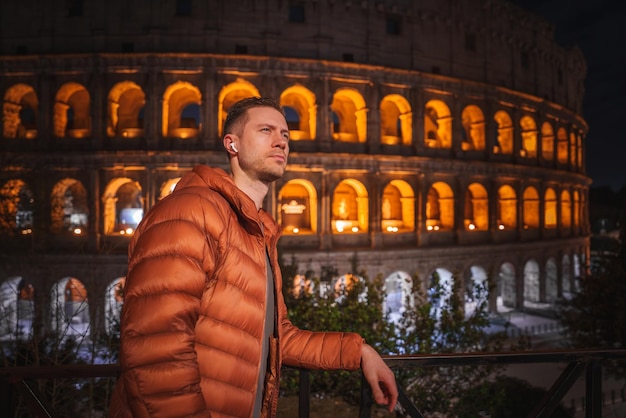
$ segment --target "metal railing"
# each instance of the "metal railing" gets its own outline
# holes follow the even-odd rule
[[[409,367],[421,368],[428,367],[468,366],[560,363],[566,366],[538,404],[533,407],[529,417],[549,417],[561,402],[577,380],[584,375],[585,385],[585,417],[590,418],[602,417],[602,374],[603,362],[610,360],[626,360],[626,349],[608,349],[606,350],[560,350],[525,352],[476,353],[451,354],[383,356],[390,368]],[[117,377],[121,369],[115,364],[106,365],[73,365],[6,367],[0,369],[0,381],[11,386],[20,395],[33,417],[58,418],[52,408],[38,389],[35,381],[43,379]],[[310,400],[309,371],[300,370],[298,414],[300,418],[308,418],[310,414]],[[372,398],[370,389],[366,382],[362,379],[359,418],[367,418],[371,416]],[[424,417],[420,411],[403,391],[400,387],[399,403],[403,411],[397,416]],[[8,399],[1,399],[4,406],[11,405]],[[11,391],[5,391],[1,396],[11,396]]]

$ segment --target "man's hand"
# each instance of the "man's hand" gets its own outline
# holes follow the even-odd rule
[[[361,352],[361,367],[365,378],[371,388],[374,399],[378,405],[387,405],[389,412],[392,412],[397,402],[398,396],[397,386],[395,380],[395,376],[380,356],[372,347],[367,344],[363,344]]]

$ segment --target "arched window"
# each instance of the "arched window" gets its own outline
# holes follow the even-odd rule
[[[20,276],[10,278],[0,284],[0,341],[28,339],[33,333],[34,308],[34,287]]]
[[[167,88],[163,96],[162,125],[162,133],[164,137],[178,138],[183,139],[197,137],[202,127],[201,116],[201,109],[202,97],[199,88],[188,82],[178,81]]]
[[[508,311],[512,308],[516,308],[516,274],[515,267],[511,262],[506,262],[501,265],[498,275],[497,306],[498,311]]]
[[[558,163],[563,164],[567,164],[568,158],[568,144],[567,133],[564,127],[560,127],[557,132],[557,157]]]
[[[449,230],[454,229],[454,195],[450,186],[444,182],[436,182],[431,187],[428,193],[426,205],[426,228],[428,231]]]
[[[359,286],[360,288],[355,290],[360,290],[358,297],[358,301],[364,304],[367,300],[367,288],[364,280],[362,277],[352,274],[346,274],[339,277],[334,278],[331,282],[332,289],[334,290],[335,301],[338,303],[344,303],[349,292],[354,291],[355,286]]]
[[[123,302],[123,294],[125,282],[125,277],[121,277],[116,279],[108,285],[105,294],[105,328],[108,335],[119,335],[120,330],[119,326],[121,313]]]
[[[70,82],[63,85],[56,94],[53,119],[54,121],[54,135],[59,138],[82,138],[89,137],[91,133],[90,96],[88,91],[83,85],[74,82]]]
[[[388,276],[385,280],[385,284],[383,289],[384,295],[383,303],[382,307],[383,311],[383,315],[385,315],[389,322],[394,324],[398,327],[403,325],[402,317],[408,309],[413,308],[415,302],[412,289],[412,279],[406,272],[398,271]],[[408,323],[409,327],[413,324]],[[407,317],[406,320],[411,321]]]
[[[317,114],[316,97],[311,91],[301,85],[297,84],[286,89],[280,96],[280,103],[283,107],[290,131],[290,140],[311,140],[316,138],[316,122]]]
[[[87,231],[89,213],[87,192],[81,182],[70,178],[65,178],[57,183],[53,188],[51,195],[51,221],[50,228],[52,233],[61,234],[84,235]]]
[[[78,336],[83,337],[88,336],[89,331],[90,319],[87,290],[84,285],[79,279],[72,277],[66,277],[55,284],[52,289],[51,298],[51,311],[52,328],[58,332],[61,336]]]
[[[553,129],[551,124],[547,121],[542,124],[541,132],[542,138],[542,158],[547,161],[553,161],[554,157],[554,144],[555,138]]]
[[[409,184],[402,180],[392,180],[385,188],[383,192],[381,212],[382,216],[381,225],[383,232],[390,233],[414,231],[415,223],[415,212],[414,208],[415,202],[414,194],[413,190]]]
[[[571,228],[572,208],[570,194],[568,190],[563,190],[560,197],[561,205],[561,227],[566,228]]]
[[[427,291],[428,301],[431,305],[430,312],[431,317],[438,321],[441,319],[444,310],[449,309],[451,300],[453,293],[453,277],[451,272],[443,268],[438,268],[430,275],[429,282],[429,286]]]
[[[523,229],[535,229],[539,227],[540,221],[539,219],[540,209],[539,195],[535,187],[529,186],[524,190],[523,197]]]
[[[405,98],[397,94],[392,94],[384,97],[380,104],[381,136],[381,143],[389,145],[397,145],[395,144],[410,145],[412,142],[412,113],[410,104]]]
[[[464,226],[466,230],[475,231],[488,230],[489,226],[488,205],[488,198],[486,189],[480,183],[473,183],[468,186],[465,195],[465,203]]]
[[[447,104],[440,100],[434,99],[427,102],[424,109],[424,138],[426,147],[431,148],[439,148],[450,149],[452,145],[452,119],[450,110]]]
[[[6,182],[0,190],[0,228],[4,234],[11,235],[30,235],[32,232],[34,217],[34,210],[35,202],[32,192],[25,182],[19,179],[14,179]]]
[[[576,228],[580,226],[581,212],[580,198],[580,194],[578,190],[573,191],[573,224]]]
[[[362,96],[357,90],[350,88],[340,88],[334,93],[331,105],[331,110],[336,116],[338,120],[333,122],[333,138],[338,141],[345,142],[355,142],[362,143],[366,142],[367,124],[367,110],[365,102]]]
[[[334,233],[356,233],[367,232],[369,215],[368,210],[368,197],[367,192],[363,184],[356,180],[352,179],[347,179],[340,182],[333,192],[332,213],[332,228]]]
[[[574,132],[570,132],[570,136],[569,147],[570,145],[569,158],[570,166],[573,168],[577,166],[577,142],[576,135]]]
[[[529,116],[525,116],[520,119],[522,142],[522,147],[520,151],[520,156],[528,158],[537,158],[537,128],[535,120]]]
[[[493,115],[497,126],[497,143],[494,147],[494,154],[513,154],[513,138],[514,130],[512,120],[508,113],[503,110],[499,110]]]
[[[527,304],[527,302],[536,303],[540,301],[540,285],[541,287],[540,278],[540,270],[539,265],[536,261],[531,259],[527,261],[524,267],[524,303]]]
[[[144,206],[142,193],[142,189],[139,183],[128,178],[116,178],[109,182],[103,198],[104,202],[104,231],[106,235],[132,235],[143,217],[144,211]]]
[[[278,195],[279,207],[279,213],[278,220],[283,228],[283,233],[287,235],[306,234],[315,233],[317,229],[317,194],[315,189],[311,182],[301,179],[296,179],[288,182],[282,187]]]
[[[498,229],[502,230],[507,229],[513,229],[517,227],[517,198],[515,190],[510,185],[503,185],[498,190],[498,200],[497,204],[498,208],[497,210],[498,216]]]
[[[554,189],[550,188],[545,190],[544,199],[544,227],[547,229],[552,229],[557,227],[557,198]]]
[[[115,85],[110,91],[108,97],[108,110],[107,133],[108,137],[113,137],[134,138],[143,136],[144,130],[143,111],[145,103],[145,95],[142,89],[136,83],[129,81],[123,81]]]
[[[37,137],[37,117],[39,104],[37,96],[34,90],[31,86],[20,83],[10,87],[4,95],[2,112],[3,128],[3,136],[6,138],[20,138],[31,139]]]
[[[462,148],[464,151],[471,150],[481,151],[485,149],[485,125],[484,116],[482,111],[477,105],[468,105],[463,109],[462,114],[463,135]]]
[[[486,270],[479,266],[472,266],[466,273],[464,300],[464,305],[465,317],[468,318],[476,312],[488,312],[488,300],[489,292],[487,280],[488,280]]]

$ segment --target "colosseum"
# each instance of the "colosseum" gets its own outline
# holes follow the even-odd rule
[[[199,163],[228,168],[220,136],[226,112],[235,101],[248,96],[270,96],[281,100],[291,132],[289,164],[285,176],[274,184],[264,206],[284,227],[279,245],[284,257],[317,274],[327,265],[337,269],[336,283],[359,279],[354,269],[385,278],[389,309],[398,309],[399,296],[411,291],[409,277],[418,276],[426,289],[436,277],[448,285],[457,280],[462,292],[474,283],[489,283],[488,308],[493,312],[549,306],[572,291],[589,258],[588,190],[591,181],[585,174],[584,140],[589,126],[580,115],[586,66],[581,50],[557,45],[552,25],[503,0],[422,1],[396,0],[251,0],[224,2],[216,0],[106,1],[69,0],[31,3],[12,0],[0,3],[0,92],[3,97],[0,178],[0,339],[31,332],[34,319],[50,330],[71,325],[69,332],[81,332],[89,322],[100,330],[110,327],[120,308],[128,239],[146,211],[173,190],[179,178]],[[474,302],[468,293],[465,298],[468,311]]]

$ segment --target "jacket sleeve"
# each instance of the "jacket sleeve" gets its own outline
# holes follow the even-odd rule
[[[288,318],[282,292],[278,292],[278,318],[281,329],[281,344],[282,360],[285,365],[313,369],[336,370],[355,370],[360,367],[361,357],[361,348],[364,341],[360,334],[344,332],[317,332],[302,330],[294,326]]]
[[[124,303],[122,316],[120,361],[123,373],[122,378],[134,417],[155,416],[206,417],[210,416],[200,389],[200,377],[196,355],[194,331],[199,314],[201,297],[206,286],[207,272],[214,268],[214,257],[203,229],[204,214],[188,209],[201,206],[195,199],[183,195],[183,199],[172,199],[151,212],[138,232],[129,249],[129,269],[124,290]],[[187,212],[182,219],[181,206]]]

